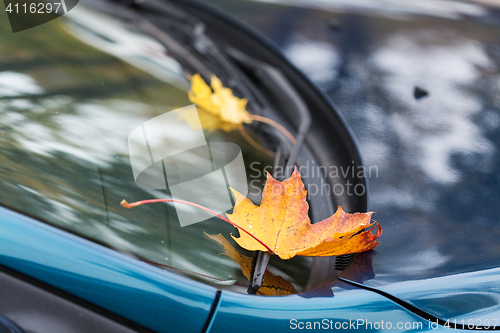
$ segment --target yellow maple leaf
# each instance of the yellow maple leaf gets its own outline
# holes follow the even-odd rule
[[[335,214],[320,222],[312,224],[308,216],[309,205],[306,201],[306,189],[296,168],[291,177],[281,182],[277,181],[268,172],[266,183],[263,192],[263,198],[260,207],[256,206],[247,198],[238,192],[232,189],[236,199],[236,203],[232,214],[226,214],[231,222],[240,229],[245,230],[245,233],[241,232],[239,238],[233,237],[240,246],[251,251],[271,251],[282,259],[289,259],[296,255],[309,256],[325,256],[340,255],[366,251],[374,248],[378,245],[377,238],[382,234],[382,227],[378,226],[376,236],[371,231],[375,226],[366,232],[362,230],[375,224],[371,222],[371,216],[374,212],[349,214],[344,212],[340,206]]]
[[[297,292],[292,284],[284,279],[283,277],[274,275],[266,269],[262,285],[258,291],[257,294],[268,296],[275,296],[296,294]],[[223,247],[225,254],[237,262],[241,268],[244,276],[250,280],[250,276],[252,263],[252,259],[249,257],[239,253],[221,234],[211,235],[205,233],[205,235],[216,242]]]
[[[211,130],[220,129],[227,131],[233,130],[243,123],[251,123],[250,115],[246,110],[247,100],[236,97],[230,88],[223,87],[222,83],[214,74],[211,78],[211,84],[209,87],[199,74],[195,74],[190,78],[191,84],[191,89],[188,93],[189,100],[197,106],[200,110],[199,114],[201,123],[203,128]]]

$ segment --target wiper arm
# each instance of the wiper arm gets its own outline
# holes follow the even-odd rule
[[[296,161],[311,125],[311,118],[309,110],[307,106],[300,96],[282,73],[276,68],[264,63],[251,58],[240,52],[235,50],[228,50],[231,56],[241,62],[251,66],[260,80],[262,85],[276,97],[280,106],[288,111],[291,117],[295,117],[298,121],[299,125],[298,132],[296,136],[296,142],[292,147],[288,157],[284,156],[283,149],[283,145],[288,145],[288,142],[283,142],[276,151],[273,172],[274,179],[283,180],[290,177],[293,172]],[[268,252],[256,251],[253,258],[250,280],[250,285],[248,289],[248,294],[255,294],[262,285],[264,273],[268,264],[271,254]],[[281,179],[278,179],[277,171],[286,161],[285,171]]]
[[[204,34],[206,24],[170,3],[166,4],[157,0],[149,0],[137,1],[123,0],[121,1],[108,1],[105,6],[101,1],[92,3],[112,15],[116,15],[128,21],[143,32],[153,37],[161,43],[184,68],[190,70],[191,74],[198,73],[206,80],[210,79],[211,75],[216,75],[230,87],[235,88],[245,97],[249,100],[248,106],[254,114],[262,114],[262,106],[267,104],[263,97],[258,94],[242,72],[225,53],[220,50],[214,42]],[[282,73],[274,67],[249,57],[242,53],[233,49],[228,49],[229,55],[238,61],[250,65],[264,88],[277,98],[280,108],[286,109],[291,118],[297,120],[298,128],[295,145],[291,146],[287,139],[282,137],[275,156],[275,171],[285,163],[285,171],[281,180],[290,177],[306,136],[311,124],[311,117],[307,106],[300,96]],[[270,258],[270,253],[266,252],[256,251],[252,265],[249,293],[255,294],[261,286],[264,274]],[[285,147],[290,147],[288,156],[285,156]],[[204,60],[212,66],[207,66],[203,61]],[[168,28],[167,33],[162,27]]]

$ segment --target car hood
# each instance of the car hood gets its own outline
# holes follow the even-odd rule
[[[500,16],[497,8],[476,4],[453,2],[454,14],[445,15],[439,10],[423,13],[414,10],[398,13],[380,8],[374,10],[353,6],[335,6],[319,1],[312,2],[296,1],[290,6],[285,6],[283,1],[252,1],[235,3],[229,0],[208,1],[237,16],[262,32],[278,45],[289,59],[309,76],[336,104],[356,138],[367,169],[373,171],[368,176],[369,209],[376,212],[373,216],[383,227],[384,233],[375,252],[357,255],[357,261],[341,277],[387,292],[441,318],[451,318],[493,309],[499,305],[500,225],[497,220],[500,213],[500,93]]]

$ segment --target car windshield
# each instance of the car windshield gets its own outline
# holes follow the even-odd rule
[[[129,155],[129,135],[148,121],[167,112],[190,105],[187,92],[191,86],[180,64],[166,53],[164,47],[153,39],[131,30],[117,20],[86,9],[82,6],[67,15],[61,23],[53,21],[39,28],[20,33],[1,35],[0,74],[0,204],[145,262],[215,285],[245,292],[248,283],[236,262],[226,256],[221,256],[222,248],[204,235],[221,233],[232,242],[230,234],[238,234],[234,227],[215,217],[199,223],[181,226],[175,207],[162,203],[146,205],[132,209],[125,209],[119,203],[124,199],[131,201],[170,197],[170,189],[138,187]],[[273,164],[272,158],[252,147],[238,131],[227,132],[216,130],[203,133],[208,143],[225,142],[234,143],[241,149],[243,160],[258,164],[258,168],[245,163],[247,180],[259,180],[262,187],[264,178],[260,170]],[[271,261],[270,270],[285,277],[301,291],[307,280],[311,261],[307,258],[297,257],[287,261]],[[180,150],[192,148],[188,143],[200,133],[176,123],[161,128],[165,135],[179,139]],[[198,166],[192,154],[180,155],[181,168],[196,171]],[[146,154],[140,162],[148,163],[150,156]],[[208,196],[204,191],[192,196]],[[249,197],[253,191],[249,185]]]

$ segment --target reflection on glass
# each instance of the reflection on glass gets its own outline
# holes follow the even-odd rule
[[[129,156],[128,137],[135,129],[155,117],[188,104],[186,80],[177,62],[167,57],[154,41],[123,29],[111,20],[108,38],[118,38],[122,43],[123,49],[108,49],[109,45],[97,42],[90,29],[85,30],[84,25],[91,25],[94,30],[106,23],[97,16],[89,16],[92,22],[85,22],[83,7],[81,13],[76,7],[72,12],[79,16],[71,21],[69,30],[80,38],[75,38],[53,22],[45,26],[49,31],[0,36],[2,44],[8,52],[0,53],[0,63],[15,64],[16,71],[0,71],[0,204],[14,209],[139,259],[215,285],[232,285],[233,289],[245,291],[247,282],[234,260],[222,255],[219,245],[203,236],[205,232],[211,234],[221,233],[230,241],[230,233],[237,234],[233,226],[215,218],[181,228],[175,208],[164,204],[146,205],[128,210],[120,206],[121,199],[132,201],[155,198],[171,198],[170,188],[147,189],[136,185]],[[257,161],[263,166],[271,164],[269,157],[259,155],[236,131],[229,134],[215,132],[205,135],[208,142],[229,142],[238,145],[245,161]],[[305,285],[308,275],[308,261],[299,258],[273,268],[280,274],[286,276],[300,288]],[[194,132],[190,131],[178,132],[179,128],[163,128],[182,144],[187,143]],[[138,39],[150,46],[125,54],[123,50]],[[193,155],[188,153],[178,157],[184,169],[193,166]],[[143,59],[147,56],[156,64],[147,67]],[[150,50],[149,55],[139,53],[145,49]],[[157,75],[153,75],[161,67],[164,71]]]

